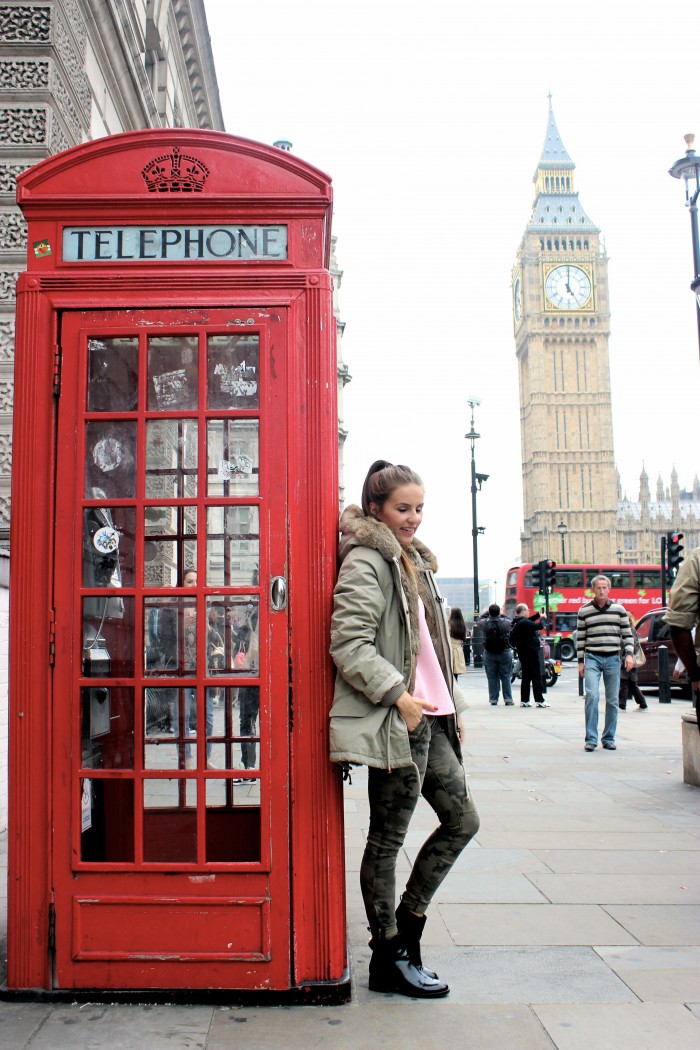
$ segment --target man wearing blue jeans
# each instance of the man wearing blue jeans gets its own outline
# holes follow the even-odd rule
[[[502,688],[504,701],[507,706],[513,706],[511,682],[512,666],[512,651],[508,639],[511,625],[511,620],[501,614],[500,606],[496,604],[489,605],[488,615],[480,618],[477,622],[483,633],[484,645],[483,657],[489,692],[489,702],[493,707],[499,703],[499,687]]]
[[[577,627],[577,650],[579,674],[585,681],[585,751],[594,751],[598,743],[600,680],[604,680],[606,705],[602,744],[605,749],[616,750],[615,737],[617,724],[621,652],[625,651],[625,666],[628,671],[633,669],[634,641],[627,614],[623,606],[609,599],[610,580],[600,574],[591,581],[595,599],[579,609]]]

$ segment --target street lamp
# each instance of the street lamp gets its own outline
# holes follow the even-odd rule
[[[480,398],[472,397],[467,400],[471,410],[471,423],[470,432],[464,436],[471,444],[471,494],[472,528],[473,568],[473,591],[474,615],[476,620],[480,609],[479,596],[478,558],[478,534],[484,530],[478,526],[477,519],[476,492],[481,489],[482,482],[488,479],[489,475],[477,473],[475,463],[475,441],[480,438],[480,434],[475,431],[474,424],[474,408],[481,403]]]
[[[562,563],[566,563],[565,548],[565,535],[567,531],[567,527],[565,523],[561,520],[557,527],[561,538],[561,547],[562,555],[561,553]]]
[[[685,155],[674,163],[669,172],[674,178],[679,179],[683,178],[685,182],[686,204],[690,211],[694,275],[691,284],[691,288],[696,298],[696,313],[698,328],[698,338],[700,347],[700,238],[698,230],[698,199],[700,195],[700,158],[693,148],[695,136],[687,133],[684,137],[687,147]]]
[[[616,553],[617,555],[618,564],[622,564],[623,549],[619,548],[618,548]]]

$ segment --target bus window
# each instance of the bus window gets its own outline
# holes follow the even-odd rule
[[[516,586],[518,581],[518,576],[519,570],[515,569],[509,572],[507,580],[507,586],[512,587]]]
[[[595,568],[588,568],[586,571],[586,578],[587,586],[591,587],[593,579],[599,575],[605,575],[611,582],[611,589],[629,589],[631,585],[631,573],[629,569],[608,568],[603,567],[599,569]]]
[[[639,569],[634,571],[634,586],[637,588],[651,588],[660,589],[661,583],[661,576],[660,569]]]
[[[583,589],[583,582],[584,576],[583,569],[558,569],[557,567],[555,576],[557,589],[568,589],[572,588]]]
[[[523,586],[533,588],[539,588],[539,573],[537,567],[534,566],[525,573]]]

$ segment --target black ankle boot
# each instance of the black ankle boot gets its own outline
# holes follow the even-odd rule
[[[381,992],[393,992],[410,997],[419,998],[441,998],[449,993],[449,986],[438,979],[432,978],[412,963],[407,949],[400,934],[388,940],[381,934],[370,941],[372,955],[369,966],[369,990]]]
[[[410,959],[414,966],[422,971],[429,977],[440,980],[434,970],[425,967],[422,961],[420,943],[426,921],[426,915],[419,916],[412,913],[401,901],[396,911],[396,920],[399,932],[407,949]]]

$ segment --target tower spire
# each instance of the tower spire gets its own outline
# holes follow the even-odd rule
[[[548,95],[549,106],[547,127],[539,167],[548,166],[561,167],[573,170],[575,166],[564,145],[555,120],[552,104],[551,90]]]
[[[552,103],[552,93],[548,93],[548,114],[546,134],[539,163],[533,177],[535,188],[535,197],[532,214],[528,229],[542,233],[560,233],[564,225],[568,236],[575,230],[581,233],[599,233],[598,229],[586,213],[579,199],[575,184],[575,165],[564,145],[555,120]]]

